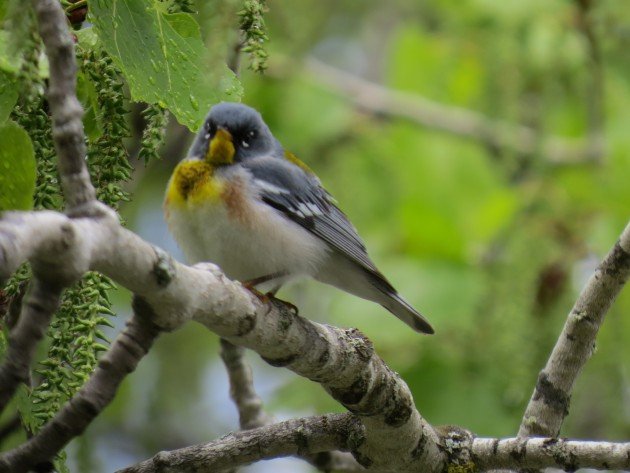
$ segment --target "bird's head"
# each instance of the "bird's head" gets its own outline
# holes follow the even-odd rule
[[[239,103],[223,102],[212,107],[188,154],[192,158],[202,159],[214,166],[228,165],[239,162],[250,157],[272,152],[276,145],[276,141],[259,113],[252,108]]]

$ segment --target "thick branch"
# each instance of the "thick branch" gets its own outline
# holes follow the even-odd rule
[[[559,435],[562,423],[569,410],[569,404],[574,384],[583,367],[593,353],[596,336],[608,310],[630,275],[630,224],[627,225],[617,242],[588,281],[570,313],[564,327],[545,367],[540,374],[533,394],[527,407],[518,433],[519,437],[534,436],[546,436],[555,437]]]
[[[169,452],[161,452],[154,457],[139,464],[119,471],[118,473],[188,473],[216,472],[229,467],[236,467],[252,463],[260,460],[295,455],[302,456],[319,452],[337,449],[349,450],[355,447],[351,444],[354,440],[362,438],[361,425],[354,416],[347,414],[333,414],[302,419],[296,419],[251,430],[232,433],[213,442],[185,448]]]
[[[30,368],[37,344],[43,337],[52,317],[60,302],[62,287],[44,281],[38,277],[34,277],[22,304],[21,314],[16,324],[10,333],[8,349],[0,369],[0,412],[2,412],[14,394],[18,386],[28,380],[30,376]]]
[[[110,403],[123,379],[136,368],[139,361],[148,351],[153,342],[160,332],[159,328],[151,321],[150,309],[141,300],[134,304],[134,314],[108,351],[100,360],[96,369],[88,381],[72,399],[57,413],[55,417],[34,436],[18,447],[0,456],[0,472],[15,473],[25,472],[34,465],[49,460],[56,454],[72,439],[81,434],[97,415]]]
[[[86,151],[82,120],[83,110],[76,96],[76,65],[73,39],[69,32],[67,20],[59,0],[33,0],[38,20],[40,35],[44,43],[50,66],[50,78],[47,96],[52,116],[53,126],[53,137],[58,157],[59,172],[69,213],[74,215],[91,213],[95,209],[91,206],[95,199],[95,190],[91,183],[85,162]]]
[[[175,262],[169,255],[145,242],[136,235],[121,227],[113,217],[68,219],[58,214],[44,213],[12,213],[6,222],[7,232],[0,232],[0,256],[10,247],[13,251],[10,264],[20,264],[26,256],[39,254],[34,245],[60,239],[66,226],[70,226],[79,239],[75,248],[81,253],[76,257],[90,259],[89,268],[102,272],[140,296],[154,309],[153,322],[164,329],[175,329],[188,320],[194,319],[233,343],[253,349],[273,366],[284,366],[301,375],[318,382],[336,399],[359,416],[365,427],[365,438],[354,453],[361,463],[375,467],[396,465],[401,472],[419,465],[431,465],[427,471],[440,470],[442,456],[437,446],[437,438],[432,428],[420,417],[406,384],[375,355],[369,341],[356,330],[344,330],[311,322],[298,316],[283,304],[274,300],[261,300],[238,284],[228,280],[215,265],[205,264],[189,267]],[[47,226],[38,226],[40,233],[36,239],[28,239],[38,217],[47,222]]]
[[[587,141],[555,137],[540,137],[538,132],[528,127],[492,119],[474,111],[438,103],[419,95],[389,89],[367,81],[348,73],[322,63],[311,58],[306,64],[306,68],[320,83],[348,98],[359,108],[380,116],[406,119],[425,127],[450,133],[484,143],[493,149],[506,149],[525,155],[540,154],[550,162],[556,164],[569,164],[577,162],[596,161],[604,154],[603,141],[599,132],[596,137],[589,137]]]

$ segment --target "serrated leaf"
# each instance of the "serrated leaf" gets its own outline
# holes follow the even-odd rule
[[[90,3],[91,18],[98,35],[105,48],[125,75],[131,91],[132,99],[162,106],[169,109],[179,121],[190,129],[196,131],[211,106],[222,99],[236,100],[242,95],[242,89],[238,80],[225,64],[215,68],[200,36],[198,24],[190,14],[168,14],[149,0],[98,0]]]
[[[14,122],[9,121],[0,127],[0,167],[0,210],[30,210],[33,206],[33,196],[36,180],[36,163],[32,143],[26,131]]]

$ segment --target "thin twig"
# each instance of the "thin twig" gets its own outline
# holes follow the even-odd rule
[[[564,419],[568,413],[573,386],[582,369],[593,353],[597,334],[607,312],[630,275],[630,223],[622,233],[620,238],[588,281],[568,316],[567,320],[544,369],[540,372],[535,389],[527,407],[518,433],[519,437],[538,436],[558,437]]]
[[[586,118],[588,145],[592,150],[603,149],[605,116],[604,103],[604,70],[600,43],[595,28],[593,17],[593,0],[575,0],[577,11],[576,17],[578,30],[582,33],[587,47],[588,67],[586,71],[588,78],[588,83],[584,95],[586,106]]]
[[[269,419],[262,409],[262,401],[255,391],[253,383],[252,371],[244,358],[244,348],[234,345],[225,339],[221,339],[221,357],[226,367],[228,374],[230,386],[230,395],[238,410],[239,416],[239,424],[242,431],[264,426]]]
[[[151,473],[175,471],[182,473],[192,473],[215,472],[230,467],[242,466],[259,460],[294,455],[301,455],[340,448],[350,449],[353,438],[360,437],[361,425],[354,416],[347,414],[331,414],[323,416],[291,420],[251,430],[229,434],[216,441],[169,452],[161,452],[151,459],[119,471],[116,473]]]
[[[248,430],[261,427],[270,423],[273,419],[264,412],[262,401],[254,389],[251,367],[247,363],[244,357],[245,349],[231,343],[225,339],[221,338],[221,357],[226,367],[230,385],[230,395],[238,410],[240,430]],[[301,457],[317,468],[322,471],[344,470],[359,471],[363,469],[349,453],[337,451],[328,451],[315,454],[305,454]]]
[[[597,161],[604,154],[603,143],[590,137],[585,141],[551,136],[543,137],[535,130],[528,127],[489,118],[475,111],[438,103],[419,95],[390,89],[367,81],[347,72],[338,69],[311,58],[305,63],[305,68],[314,78],[318,82],[353,102],[357,108],[379,116],[405,119],[425,127],[454,134],[466,138],[481,142],[494,149],[507,149],[523,155],[541,154],[549,162],[557,165]]]
[[[22,304],[21,314],[15,326],[10,332],[7,352],[0,369],[0,413],[4,410],[20,384],[28,381],[30,376],[30,368],[37,344],[43,337],[47,329],[53,314],[58,307],[60,302],[62,287],[35,276],[30,283],[29,288]]]
[[[69,30],[66,16],[59,0],[33,0],[37,16],[40,35],[44,43],[50,69],[50,78],[47,96],[52,116],[53,128],[53,137],[58,157],[58,167],[68,212],[73,215],[85,215],[94,213],[95,191],[90,179],[85,162],[86,150],[82,119],[83,111],[81,105],[76,96],[76,73],[77,69],[75,57],[74,42]]]
[[[81,434],[112,400],[120,384],[136,367],[141,358],[146,354],[154,341],[160,333],[160,329],[151,321],[152,315],[147,305],[137,298],[134,302],[134,313],[124,329],[112,344],[110,348],[100,360],[96,369],[87,382],[71,400],[40,431],[27,441],[16,448],[0,456],[0,473],[16,473],[25,472],[34,465],[47,461],[60,451],[69,441]]]

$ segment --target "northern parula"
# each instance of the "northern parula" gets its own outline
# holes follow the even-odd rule
[[[415,330],[430,334],[434,331],[426,319],[402,298],[372,262],[358,233],[313,172],[291,153],[285,151],[256,110],[243,104],[223,102],[212,107],[187,156],[175,169],[167,187],[164,208],[169,228],[190,263],[209,261],[218,264],[229,278],[275,291],[288,280],[300,276],[309,276],[360,297],[380,304]]]

